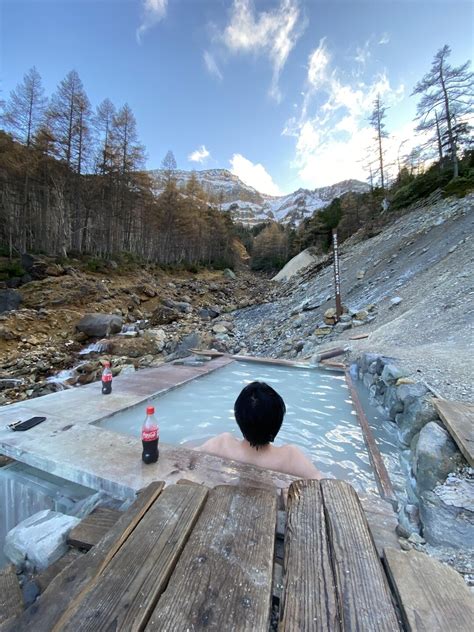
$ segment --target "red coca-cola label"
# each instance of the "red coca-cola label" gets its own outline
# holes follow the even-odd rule
[[[105,382],[111,382],[112,380],[112,374],[106,374],[102,376],[102,381]]]
[[[159,435],[158,428],[156,427],[152,427],[150,428],[142,429],[142,441],[153,441],[158,439]]]

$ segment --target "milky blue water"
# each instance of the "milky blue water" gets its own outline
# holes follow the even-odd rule
[[[231,432],[240,438],[240,432],[234,418],[233,409],[234,402],[243,387],[254,380],[266,381],[284,398],[287,411],[281,430],[274,445],[292,443],[304,450],[323,473],[346,480],[360,490],[377,493],[377,488],[362,433],[355,414],[344,374],[313,369],[297,369],[257,363],[235,362],[210,374],[198,378],[180,387],[116,414],[98,423],[99,427],[139,437],[147,405],[154,404],[160,428],[160,441],[175,444],[199,445],[210,437],[223,432]],[[395,434],[382,430],[377,437],[382,453],[396,453],[396,443]]]

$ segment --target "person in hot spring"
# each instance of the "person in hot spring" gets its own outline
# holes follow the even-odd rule
[[[271,387],[263,382],[252,382],[241,391],[234,405],[234,412],[237,423],[243,436],[241,441],[228,432],[219,435],[210,439],[195,449],[217,456],[304,478],[321,479],[321,474],[308,457],[296,445],[275,446],[271,445],[280,430],[286,410],[285,404],[281,396]]]

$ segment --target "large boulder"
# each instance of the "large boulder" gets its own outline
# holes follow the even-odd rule
[[[150,323],[152,326],[163,325],[168,324],[177,320],[181,317],[179,313],[176,309],[163,305],[161,305],[155,309],[150,318]]]
[[[431,401],[431,397],[421,397],[405,403],[403,412],[396,415],[395,419],[398,426],[398,436],[401,443],[406,446],[409,446],[412,439],[429,421],[435,421],[438,417],[437,413]]]
[[[446,480],[447,475],[457,469],[463,460],[459,451],[447,431],[434,422],[430,422],[421,429],[416,445],[413,462],[413,470],[416,480],[418,493],[428,490],[433,490],[437,484],[442,483]]]
[[[163,333],[161,330],[146,331],[142,336],[132,338],[124,336],[117,336],[110,341],[109,350],[112,355],[121,356],[125,356],[131,358],[138,358],[149,354],[156,355],[162,352],[165,345],[165,336],[160,334],[154,336],[153,331],[159,331]]]
[[[115,314],[86,314],[79,322],[76,326],[76,329],[90,337],[102,337],[118,333],[121,331],[123,324],[122,317]]]
[[[81,519],[50,510],[43,510],[21,522],[8,533],[5,539],[4,553],[13,563],[19,566],[27,559],[39,570],[43,570],[64,555],[68,548],[66,542],[69,531],[79,523]]]
[[[199,348],[201,345],[201,336],[198,331],[185,336],[178,345],[174,355],[177,358],[182,358],[187,356],[191,354],[191,349]]]
[[[427,542],[435,546],[443,546],[455,548],[464,548],[474,542],[474,477],[468,475],[450,474],[443,485],[439,485],[432,491],[426,491],[422,493],[419,504],[421,521],[423,526],[423,535]]]
[[[291,278],[299,273],[306,267],[316,261],[317,259],[311,252],[310,250],[304,250],[288,262],[272,280],[277,281],[287,281]]]
[[[18,309],[22,301],[22,298],[19,292],[13,289],[0,289],[0,313],[1,313]]]

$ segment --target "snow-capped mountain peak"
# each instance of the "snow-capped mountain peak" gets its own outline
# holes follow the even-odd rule
[[[311,190],[300,188],[291,194],[280,196],[273,196],[260,193],[252,187],[244,183],[235,175],[225,169],[211,169],[207,170],[195,171],[174,170],[174,176],[179,186],[185,186],[194,173],[202,188],[210,194],[222,210],[229,210],[234,220],[249,225],[259,223],[263,221],[274,220],[285,224],[289,223],[298,224],[304,219],[311,216],[318,210],[326,206],[335,198],[349,192],[365,192],[370,189],[367,184],[357,180],[345,180],[331,186]],[[165,185],[165,171],[160,169],[149,172],[154,180],[158,193]]]

